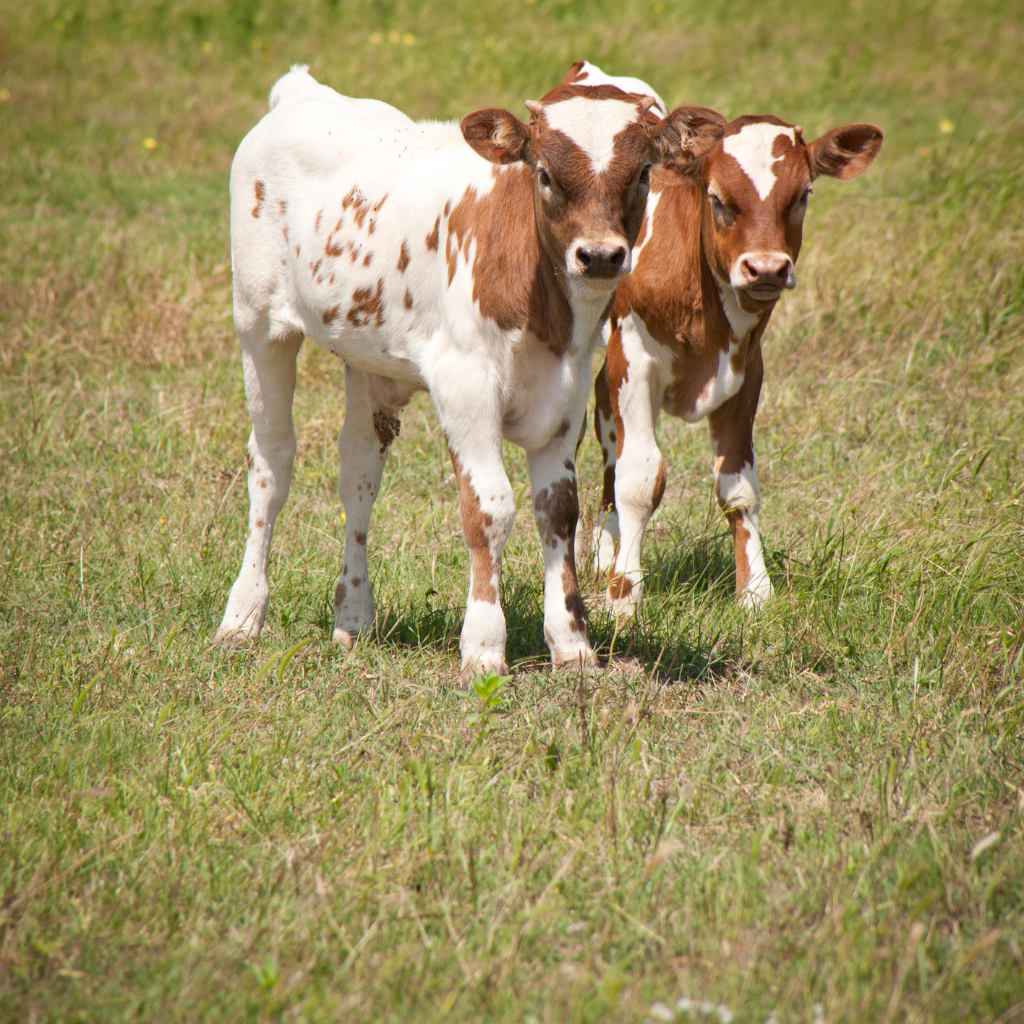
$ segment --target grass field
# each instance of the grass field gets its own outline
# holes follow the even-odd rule
[[[0,1019],[7,1021],[632,1021],[682,996],[725,1004],[738,1022],[1024,1021],[1024,60],[1024,11],[1011,0],[849,4],[523,0],[437,3],[142,0],[0,0]],[[209,644],[244,546],[246,412],[230,307],[227,174],[236,143],[264,111],[268,87],[295,60],[340,91],[383,98],[418,116],[448,117],[542,95],[578,57],[648,79],[668,99],[801,122],[808,138],[846,121],[875,121],[887,135],[876,167],[852,184],[821,183],[811,205],[796,289],[769,327],[757,444],[773,601],[756,621],[734,609],[729,529],[712,506],[706,428],[661,423],[670,485],[644,551],[649,598],[637,625],[618,629],[600,604],[601,580],[583,572],[593,637],[609,667],[585,676],[548,671],[541,627],[541,564],[521,452],[506,450],[520,511],[502,582],[513,677],[484,699],[455,692],[467,567],[450,464],[428,401],[411,406],[389,462],[369,544],[379,613],[374,633],[346,655],[330,643],[330,600],[342,539],[334,441],[345,411],[339,364],[312,347],[300,356],[295,480],[275,536],[270,614],[259,647],[230,661]],[[580,452],[584,516],[596,515],[601,456],[591,435]]]

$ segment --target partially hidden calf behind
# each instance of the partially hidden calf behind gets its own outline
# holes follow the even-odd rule
[[[830,131],[812,143],[805,142],[800,128],[770,116],[745,116],[730,122],[721,141],[702,161],[663,165],[655,174],[629,277],[619,284],[609,323],[607,359],[597,378],[595,428],[603,452],[604,472],[601,518],[594,535],[596,568],[610,571],[606,597],[616,615],[633,614],[642,599],[641,546],[645,527],[665,492],[666,469],[654,432],[660,411],[691,422],[707,418],[714,452],[714,491],[732,530],[738,597],[743,606],[757,610],[774,592],[764,561],[758,523],[760,500],[753,444],[753,429],[763,375],[761,340],[778,298],[796,285],[795,264],[800,251],[804,216],[813,180],[823,175],[847,181],[861,174],[874,160],[882,145],[882,131],[870,124],[855,124]]]
[[[594,660],[576,576],[573,543],[578,511],[574,454],[587,406],[592,351],[616,284],[627,271],[645,207],[652,162],[700,158],[720,138],[726,120],[705,108],[681,107],[661,121],[647,118],[648,98],[607,85],[588,87],[567,82],[529,106],[529,124],[500,109],[480,110],[457,123],[415,122],[381,101],[347,98],[317,83],[302,66],[289,72],[272,88],[269,112],[240,144],[231,172],[231,229],[235,319],[253,428],[247,448],[250,511],[245,553],[215,639],[228,646],[259,636],[268,607],[268,562],[274,522],[288,494],[296,444],[292,415],[297,353],[305,336],[341,358],[345,365],[345,422],[339,436],[339,494],[345,509],[344,561],[334,592],[334,639],[347,646],[373,623],[375,611],[367,560],[368,527],[389,447],[400,431],[399,412],[417,390],[428,390],[445,434],[455,472],[463,531],[470,555],[470,587],[461,643],[463,684],[477,671],[505,670],[506,625],[499,600],[499,563],[514,520],[515,501],[503,464],[503,439],[525,448],[545,566],[544,628],[554,663]]]

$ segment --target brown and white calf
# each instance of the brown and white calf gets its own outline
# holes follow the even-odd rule
[[[836,129],[808,144],[799,128],[770,116],[746,116],[730,122],[722,140],[704,160],[658,169],[654,178],[629,277],[619,284],[610,320],[607,359],[597,378],[595,428],[605,461],[601,522],[595,531],[596,567],[611,570],[606,596],[616,614],[633,614],[642,598],[641,546],[645,527],[665,492],[666,469],[654,432],[660,411],[690,422],[708,418],[713,449],[715,493],[733,532],[737,596],[744,607],[758,609],[773,593],[763,556],[758,523],[760,500],[752,437],[763,373],[761,339],[779,296],[796,285],[794,266],[801,247],[803,223],[812,181],[822,175],[849,181],[870,166],[882,145],[882,131],[873,125],[856,124]]]
[[[476,671],[505,670],[506,623],[499,602],[499,566],[515,513],[514,496],[503,466],[502,439],[525,448],[545,566],[544,626],[554,663],[593,659],[575,571],[573,541],[578,512],[574,451],[583,423],[590,382],[590,360],[616,284],[627,271],[645,207],[652,161],[696,159],[716,144],[725,118],[703,108],[682,107],[654,124],[645,114],[651,101],[611,86],[562,85],[529,107],[529,124],[500,109],[481,110],[456,123],[415,122],[383,102],[339,96],[299,67],[284,76],[271,90],[270,111],[240,144],[231,171],[231,227],[235,324],[241,344],[246,392],[253,428],[248,445],[249,531],[240,572],[232,588],[216,639],[228,645],[259,635],[268,606],[267,568],[274,523],[288,492],[296,444],[292,418],[297,352],[306,336],[345,361],[346,413],[338,444],[340,463],[338,491],[346,513],[344,563],[334,592],[334,639],[347,646],[375,620],[366,549],[369,523],[389,446],[399,431],[398,413],[416,391],[428,389],[449,446],[471,567],[468,603],[461,638],[463,683]]]

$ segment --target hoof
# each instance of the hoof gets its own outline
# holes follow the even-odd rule
[[[248,648],[254,644],[259,635],[251,636],[247,634],[240,628],[226,628],[222,626],[213,637],[213,645],[219,647],[225,654],[236,654]]]
[[[343,647],[346,652],[350,652],[354,647],[358,634],[358,630],[352,631],[341,627],[335,626],[332,635],[333,641]]]
[[[761,611],[774,594],[774,590],[769,579],[765,577],[746,588],[738,597],[739,605],[744,611],[755,614]]]
[[[581,656],[584,669],[599,669],[601,666],[596,654],[588,645],[575,648],[567,648],[553,649],[551,652],[552,668],[570,671],[580,668]]]
[[[510,674],[506,661],[502,657],[496,660],[490,658],[470,659],[464,661],[459,676],[459,687],[465,691],[471,691],[473,680],[477,674],[484,675],[493,670],[500,676],[506,676]]]

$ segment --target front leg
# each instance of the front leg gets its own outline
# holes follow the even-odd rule
[[[760,496],[752,440],[753,428],[763,376],[763,366],[760,344],[751,347],[744,382],[739,392],[709,415],[709,424],[714,453],[714,485],[717,499],[730,525],[734,546],[737,597],[742,608],[758,611],[774,593],[765,565],[759,529]]]
[[[615,506],[615,487],[618,435],[614,420],[608,376],[608,363],[607,358],[594,383],[595,399],[594,430],[601,448],[603,467],[602,495],[598,521],[593,530],[594,571],[601,572],[612,568],[619,539],[618,517]],[[619,344],[617,325],[614,329],[615,344]]]
[[[534,516],[542,544],[545,568],[544,589],[544,633],[554,665],[583,663],[595,667],[598,663],[588,639],[586,614],[577,579],[574,544],[579,512],[575,463],[575,449],[586,406],[580,402],[580,407],[569,419],[571,426],[559,436],[553,437],[544,448],[526,453],[533,497]]]
[[[607,599],[615,616],[633,615],[641,604],[643,583],[640,558],[644,531],[650,518],[661,502],[666,484],[666,468],[657,443],[655,427],[660,404],[660,386],[656,363],[647,350],[630,317],[622,322],[618,343],[614,332],[609,341],[607,369],[611,403],[617,435],[617,458],[614,480],[615,508],[618,516],[619,544],[607,591]]]

